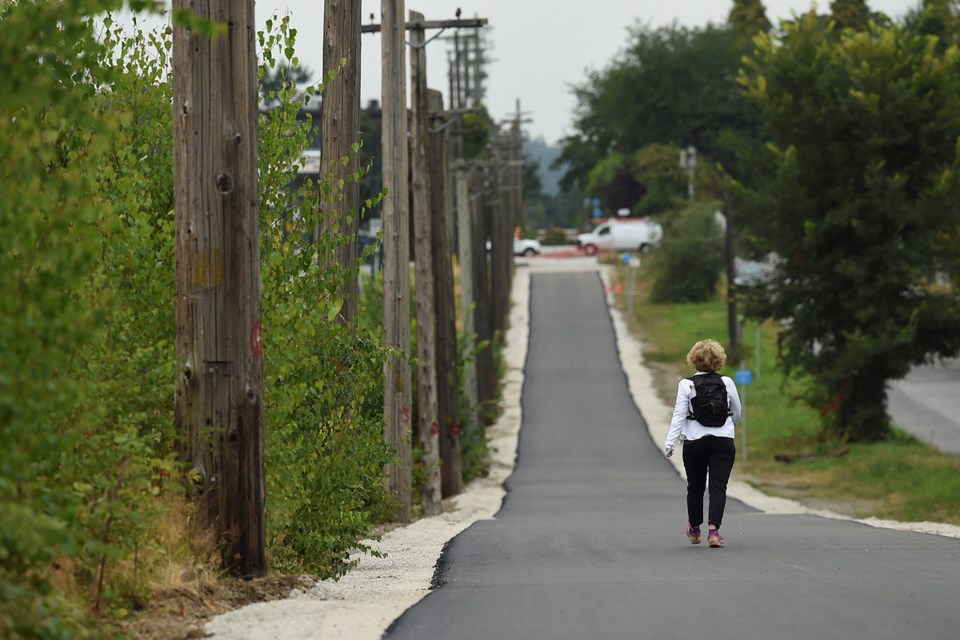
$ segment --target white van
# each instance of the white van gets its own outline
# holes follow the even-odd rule
[[[589,233],[578,235],[577,240],[578,250],[589,255],[594,255],[600,251],[637,251],[644,252],[661,241],[663,233],[661,225],[646,218],[628,218],[626,219],[612,219],[602,223]]]

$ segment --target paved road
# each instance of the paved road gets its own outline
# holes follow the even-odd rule
[[[894,423],[923,441],[932,444],[944,452],[960,454],[960,359],[948,359],[943,362],[914,368],[908,376],[902,380],[893,382],[888,386],[888,409]]]
[[[435,579],[442,585],[395,622],[385,637],[391,640],[434,638],[493,640],[667,639],[756,640],[908,638],[912,640],[960,638],[960,544],[956,539],[872,528],[862,524],[803,516],[765,515],[731,500],[724,525],[726,549],[690,545],[683,536],[685,485],[649,438],[620,368],[602,286],[596,273],[553,273],[532,275],[530,341],[523,392],[523,418],[517,467],[508,484],[508,496],[496,519],[476,523],[449,543]]]

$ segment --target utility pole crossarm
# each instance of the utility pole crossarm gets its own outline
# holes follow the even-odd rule
[[[488,22],[487,18],[476,18],[472,19],[434,20],[429,20],[414,22],[407,22],[406,27],[406,31],[417,30],[442,29],[453,28],[477,28],[487,26]],[[381,24],[370,24],[361,26],[361,33],[379,33],[381,30]]]
[[[429,114],[431,118],[439,118],[473,114],[481,114],[485,110],[478,108],[459,108],[453,109],[431,111]]]

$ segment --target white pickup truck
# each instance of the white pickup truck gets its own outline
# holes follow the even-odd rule
[[[600,224],[590,233],[579,234],[577,238],[578,250],[589,255],[594,255],[600,251],[636,251],[645,252],[651,247],[659,243],[662,238],[663,233],[661,225],[646,218],[611,219]]]

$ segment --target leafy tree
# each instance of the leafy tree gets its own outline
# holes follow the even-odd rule
[[[601,160],[589,171],[586,188],[587,194],[591,197],[600,198],[607,210],[612,212],[620,208],[630,208],[637,200],[642,192],[629,170],[627,158],[623,154],[614,152]]]
[[[859,31],[866,30],[870,17],[870,10],[865,0],[833,0],[831,3],[831,15],[836,24],[838,29],[843,29],[847,28]]]
[[[629,47],[606,70],[591,73],[586,81],[573,89],[578,102],[575,120],[576,133],[563,140],[563,151],[558,163],[569,167],[561,185],[586,188],[596,167],[606,164],[592,180],[592,184],[617,185],[618,194],[633,192],[639,200],[644,191],[630,182],[635,182],[629,162],[621,162],[617,178],[610,175],[612,154],[621,154],[625,159],[650,144],[673,145],[680,147],[695,146],[702,157],[732,163],[736,160],[727,154],[721,141],[724,131],[754,132],[756,128],[756,116],[736,87],[736,77],[745,46],[730,28],[710,26],[702,29],[690,29],[675,25],[657,29],[637,26],[631,30]],[[622,206],[633,206],[633,201]]]
[[[714,298],[724,263],[723,242],[720,228],[714,215],[719,206],[714,202],[702,202],[682,210],[674,221],[669,224],[665,230],[663,239],[655,254],[655,283],[650,298],[655,302],[704,302]]]
[[[771,24],[766,15],[766,11],[761,0],[735,0],[728,16],[728,23],[736,33],[752,36],[759,32],[766,32],[770,30]]]
[[[740,193],[748,229],[747,241],[759,255],[774,252],[781,262],[762,299],[753,300],[752,313],[781,320],[780,355],[787,369],[810,375],[809,402],[820,410],[832,435],[855,441],[879,440],[889,435],[885,385],[934,355],[948,356],[960,350],[960,305],[955,288],[931,287],[931,277],[954,261],[960,222],[960,165],[957,148],[960,131],[960,56],[954,47],[939,55],[935,40],[892,27],[838,35],[822,27],[813,11],[787,26],[782,41],[767,36],[742,79],[748,98],[758,106],[772,143],[756,166],[765,166]]]
[[[632,157],[632,172],[634,178],[643,191],[643,197],[633,206],[632,214],[639,216],[654,214],[673,208],[678,198],[686,197],[688,174],[679,164],[680,148],[674,145],[652,144],[644,147],[635,152]]]
[[[941,51],[951,44],[955,44],[960,33],[960,17],[957,6],[957,2],[953,0],[924,0],[918,8],[908,14],[905,21],[907,28],[920,34],[934,36],[939,39]]]

